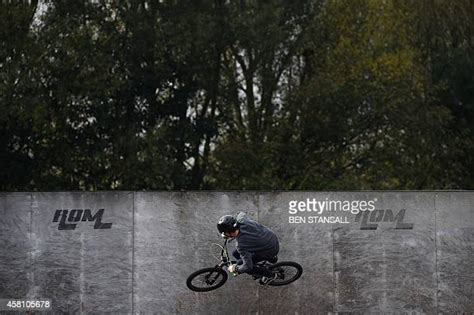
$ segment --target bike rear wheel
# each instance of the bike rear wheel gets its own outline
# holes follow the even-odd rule
[[[186,284],[189,289],[198,292],[205,292],[214,290],[220,287],[227,281],[228,277],[227,272],[219,268],[213,267],[201,269],[191,274],[187,279]]]
[[[288,261],[284,262],[279,262],[268,267],[273,272],[277,273],[277,278],[267,285],[274,286],[281,286],[286,285],[297,280],[297,279],[301,277],[303,270],[302,266],[297,263]]]

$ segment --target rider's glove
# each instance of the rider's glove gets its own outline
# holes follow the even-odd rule
[[[237,273],[237,266],[236,264],[232,264],[234,265],[230,265],[228,268],[228,271],[232,273]]]

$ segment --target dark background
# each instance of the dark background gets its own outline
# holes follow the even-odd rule
[[[0,190],[72,190],[247,189],[474,189],[474,2],[467,0],[443,1],[214,1],[53,1],[42,7],[36,2],[1,1],[0,9]]]

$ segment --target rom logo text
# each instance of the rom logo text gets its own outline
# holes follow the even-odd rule
[[[386,210],[382,210],[366,211],[360,212],[356,215],[355,222],[361,222],[360,230],[376,230],[378,226],[378,223],[385,222],[391,222],[395,223],[395,229],[413,229],[413,223],[405,223],[404,220],[406,209],[402,209],[394,216],[392,210],[388,209]]]
[[[91,209],[76,209],[68,210],[64,209],[60,209],[56,210],[53,218],[53,222],[58,222],[59,220],[58,230],[72,230],[76,229],[77,223],[80,222],[91,222],[95,220],[94,229],[110,229],[113,223],[102,223],[102,218],[104,213],[104,209],[100,209],[93,215]]]

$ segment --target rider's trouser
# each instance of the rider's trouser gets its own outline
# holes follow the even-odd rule
[[[265,268],[256,266],[256,263],[267,259],[260,257],[253,253],[252,256],[253,268],[247,273],[254,275],[259,275],[268,277],[272,277],[273,273],[269,270]],[[237,265],[239,265],[243,264],[243,262],[240,255],[237,250],[232,251],[233,256],[237,259]]]

